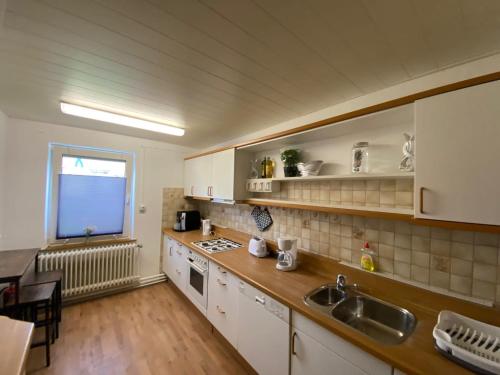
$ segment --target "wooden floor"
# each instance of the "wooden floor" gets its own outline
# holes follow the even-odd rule
[[[211,331],[209,323],[196,310],[171,284],[163,283],[148,287],[63,308],[62,334],[51,348],[52,354],[52,366],[44,369],[43,348],[32,349],[28,363],[28,373],[41,374],[139,374],[143,375],[154,374],[248,374],[235,356]]]

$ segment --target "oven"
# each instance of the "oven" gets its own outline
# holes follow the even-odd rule
[[[206,316],[207,305],[208,283],[208,259],[189,249],[187,256],[188,270],[187,279],[187,296],[200,311]]]

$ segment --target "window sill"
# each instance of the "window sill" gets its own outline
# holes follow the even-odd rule
[[[126,238],[119,238],[121,239],[93,240],[91,239],[87,241],[83,241],[79,242],[50,244],[40,250],[45,251],[68,250],[81,248],[95,246],[103,246],[110,245],[127,243],[136,242],[136,239]]]

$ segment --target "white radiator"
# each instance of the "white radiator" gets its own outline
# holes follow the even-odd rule
[[[135,243],[128,243],[116,245],[89,247],[71,250],[47,251],[43,251],[39,253],[39,271],[63,270],[64,274],[62,284],[62,291],[63,297],[70,297],[99,291],[105,289],[120,287],[137,281],[139,277],[137,267],[139,246]]]

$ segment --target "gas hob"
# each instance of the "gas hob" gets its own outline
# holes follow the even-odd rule
[[[216,239],[207,240],[192,242],[193,245],[200,249],[205,251],[209,253],[215,253],[227,251],[242,247],[242,244],[223,238],[214,238]]]

